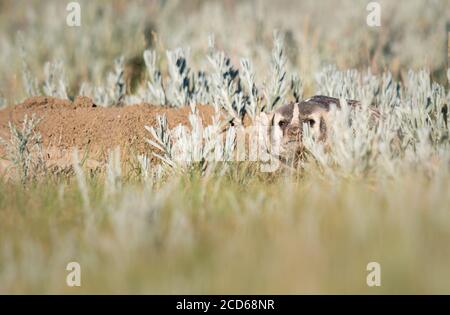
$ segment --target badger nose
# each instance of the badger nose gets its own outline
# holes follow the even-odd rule
[[[298,136],[299,132],[300,132],[300,130],[299,126],[290,126],[292,127],[288,128],[287,132],[289,136]]]

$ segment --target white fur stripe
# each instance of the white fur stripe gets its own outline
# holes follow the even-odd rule
[[[293,113],[292,117],[291,124],[298,124],[299,122],[299,111],[298,104],[294,104]]]

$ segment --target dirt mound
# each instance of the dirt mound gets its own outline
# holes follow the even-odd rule
[[[188,116],[191,110],[189,106],[178,108],[169,108],[147,104],[140,104],[121,107],[100,107],[95,105],[92,100],[86,97],[77,97],[74,102],[43,96],[31,98],[20,104],[8,107],[0,111],[0,136],[9,140],[9,133],[8,122],[10,121],[19,126],[27,114],[29,118],[33,114],[42,119],[37,128],[42,135],[46,158],[55,161],[62,159],[66,160],[73,148],[77,148],[82,152],[88,154],[89,158],[98,161],[103,161],[107,158],[108,150],[120,146],[122,153],[149,153],[150,147],[144,140],[151,136],[144,126],[155,126],[157,115],[166,115],[170,129],[180,124],[189,126]],[[214,107],[200,104],[197,109],[205,125],[211,124],[214,113]],[[4,148],[0,148],[0,157],[4,155]]]

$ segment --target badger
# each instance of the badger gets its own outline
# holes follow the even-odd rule
[[[318,95],[299,102],[293,102],[282,106],[271,113],[260,113],[259,122],[264,127],[267,134],[268,143],[267,147],[274,152],[281,160],[286,162],[298,160],[304,150],[302,142],[303,130],[304,126],[308,125],[313,137],[317,141],[325,141],[327,137],[327,131],[330,121],[330,110],[334,104],[338,110],[341,107],[340,100],[336,98]],[[354,100],[346,100],[348,105],[354,107],[359,106],[361,102]]]

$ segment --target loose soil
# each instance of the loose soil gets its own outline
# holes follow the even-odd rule
[[[8,107],[0,111],[0,138],[9,139],[10,135],[8,124],[9,120],[20,128],[25,116],[31,117],[33,114],[42,119],[36,128],[42,136],[46,160],[51,164],[59,164],[66,165],[71,163],[70,158],[73,149],[77,148],[83,155],[87,154],[89,163],[93,166],[97,163],[104,163],[108,155],[108,151],[118,146],[121,148],[122,157],[126,154],[138,154],[149,153],[151,148],[144,138],[151,138],[150,133],[143,126],[156,126],[156,116],[161,115],[166,115],[170,128],[180,125],[189,126],[188,116],[191,111],[190,107],[172,108],[142,104],[131,105],[122,107],[100,107],[95,105],[92,100],[86,97],[77,97],[74,102],[50,97],[39,96],[28,99],[23,103]],[[205,125],[211,124],[214,113],[214,107],[206,105],[198,105],[197,110]],[[1,159],[5,154],[5,150],[0,145],[0,170],[2,163]]]

